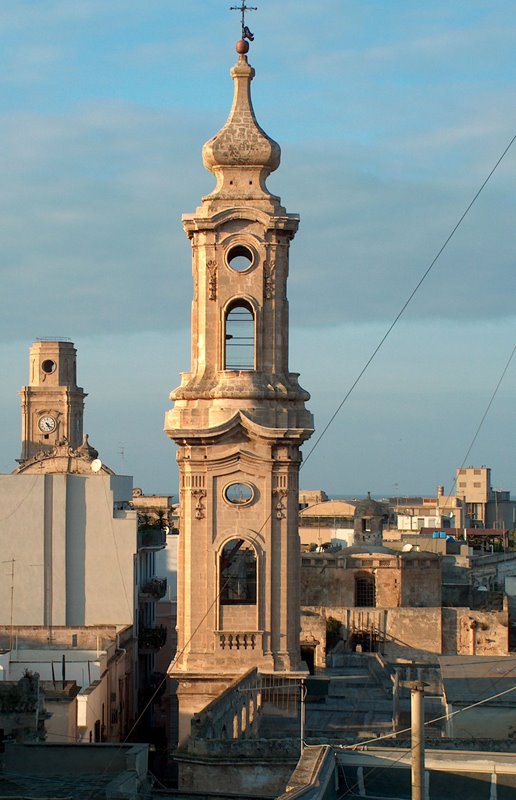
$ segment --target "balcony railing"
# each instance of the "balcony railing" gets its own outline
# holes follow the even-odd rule
[[[158,550],[163,549],[166,545],[166,532],[161,528],[158,527],[144,526],[139,528],[138,535],[138,545],[139,549],[143,549]]]
[[[154,601],[162,599],[166,595],[167,589],[167,579],[165,578],[152,577],[152,578],[144,582],[141,586],[139,592],[139,597],[140,601]]]
[[[167,629],[163,626],[158,626],[156,627],[145,627],[140,629],[138,640],[139,648],[141,650],[149,650],[153,651],[161,649],[165,644],[167,636]]]
[[[262,631],[256,632],[219,631],[215,633],[218,638],[220,650],[251,650],[260,649],[262,645]]]

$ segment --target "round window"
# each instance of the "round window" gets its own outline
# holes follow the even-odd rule
[[[227,486],[224,491],[224,496],[227,501],[228,502],[233,505],[246,505],[252,502],[255,495],[254,488],[249,484],[245,483],[235,482]]]
[[[244,245],[235,245],[228,250],[227,257],[227,262],[230,268],[238,272],[243,272],[249,269],[253,265],[254,259],[254,255],[251,249]]]
[[[50,359],[47,359],[42,362],[41,367],[43,372],[47,374],[51,374],[55,371],[57,366],[56,362]]]

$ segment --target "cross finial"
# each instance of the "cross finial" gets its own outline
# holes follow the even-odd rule
[[[245,0],[241,0],[241,6],[234,6],[230,7],[230,10],[241,11],[241,17],[242,39],[247,39],[250,41],[254,41],[254,36],[251,32],[249,28],[245,24],[245,11],[257,10],[257,7],[248,6],[245,4]]]

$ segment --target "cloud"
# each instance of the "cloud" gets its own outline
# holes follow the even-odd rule
[[[26,335],[28,324],[36,337],[57,328],[62,335],[80,336],[92,329],[106,331],[174,329],[187,326],[192,292],[189,245],[180,225],[180,213],[193,210],[214,183],[201,166],[201,144],[218,126],[194,116],[119,103],[91,103],[68,115],[16,114],[3,118],[0,135],[0,166],[3,176],[0,194],[5,309],[0,328],[14,337]],[[289,144],[283,165],[269,184],[283,196],[289,210],[302,212],[302,225],[293,246],[289,294],[294,318],[319,327],[340,322],[393,318],[481,183],[494,158],[484,158],[481,170],[478,150],[469,150],[468,172],[432,174],[432,148],[442,154],[442,131],[433,132],[434,142],[413,140],[404,145],[417,165],[412,174],[398,162],[399,155],[369,147]],[[507,191],[514,176],[514,156],[501,167],[411,306],[409,316],[490,319],[515,313],[508,288],[514,275],[513,204]],[[463,144],[468,131],[447,131],[447,147]]]

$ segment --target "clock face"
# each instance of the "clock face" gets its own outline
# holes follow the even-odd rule
[[[39,429],[44,433],[49,433],[54,432],[57,426],[57,423],[54,417],[47,415],[40,417],[38,424]]]

